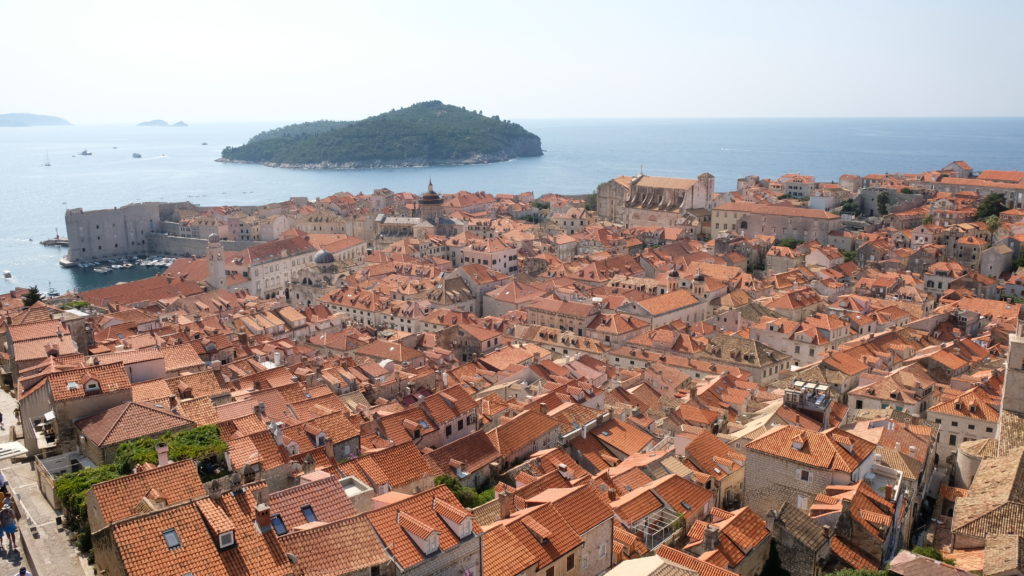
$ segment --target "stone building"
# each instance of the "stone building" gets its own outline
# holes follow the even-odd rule
[[[712,223],[711,232],[716,235],[723,231],[736,231],[748,237],[767,235],[782,239],[792,239],[802,242],[815,241],[826,244],[830,233],[841,228],[840,216],[828,212],[785,205],[751,203],[747,202],[729,202],[715,207],[712,211]]]
[[[102,210],[84,211],[80,208],[70,209],[65,212],[65,222],[69,242],[68,259],[73,262],[83,262],[145,255],[147,250],[146,235],[151,232],[158,232],[160,225],[160,203],[155,203],[128,204],[119,208]]]
[[[648,176],[643,174],[633,177],[622,176],[599,185],[596,190],[598,215],[601,219],[633,226],[652,225],[675,226],[687,218],[687,212],[710,208],[710,199],[714,192],[714,176],[705,172],[696,179],[686,179]]]

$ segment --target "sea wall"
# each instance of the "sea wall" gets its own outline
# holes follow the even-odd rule
[[[152,256],[201,257],[206,255],[208,239],[191,238],[171,236],[155,232],[146,235],[146,244],[148,248],[148,254]],[[240,251],[259,243],[251,241],[228,241],[222,240],[221,243],[225,251]]]

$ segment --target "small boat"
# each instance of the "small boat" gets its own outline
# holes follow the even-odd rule
[[[82,149],[84,150],[80,152],[79,155],[84,156],[90,156],[93,154],[86,149]]]
[[[40,242],[44,246],[65,246],[65,247],[69,245],[69,239],[60,237],[58,229],[54,238],[50,238]]]
[[[99,266],[93,269],[93,271],[97,273],[103,274],[111,272],[111,268],[106,266]]]
[[[206,142],[202,142],[201,146],[202,145],[205,146],[209,144]]]
[[[12,277],[12,272],[8,270],[4,270],[3,273],[3,277],[7,279],[13,278]]]
[[[75,267],[77,264],[69,259],[68,255],[65,255],[60,258],[59,263],[60,267],[68,268]]]
[[[47,297],[51,298],[55,298],[59,296],[60,296],[60,292],[51,286],[53,285],[51,284],[50,283],[48,291],[46,293]]]
[[[49,155],[47,151],[45,161],[43,165],[45,167],[50,167],[51,165]]]
[[[140,154],[136,152],[132,154],[132,158],[137,159],[142,158],[141,154]]]

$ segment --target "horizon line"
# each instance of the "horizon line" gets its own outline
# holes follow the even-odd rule
[[[620,116],[598,117],[565,117],[549,116],[514,118],[505,117],[513,122],[544,121],[552,120],[565,121],[639,121],[690,120],[698,121],[747,120],[1015,120],[1024,119],[1024,115],[1011,116],[993,115],[963,116],[896,116],[891,116]],[[259,123],[294,124],[322,121],[350,122],[359,120],[348,120],[319,118],[308,120],[259,120],[255,119],[211,121],[200,121],[186,122],[186,128],[195,125],[253,124]],[[164,128],[164,126],[140,126],[138,122],[119,121],[81,122],[77,124],[61,116],[51,115],[69,121],[67,125],[33,126],[9,126],[4,128],[58,128],[72,126],[131,126],[143,128]],[[168,124],[167,128],[175,127]]]

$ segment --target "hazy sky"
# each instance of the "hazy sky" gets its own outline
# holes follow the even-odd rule
[[[345,2],[303,1],[70,1],[0,0],[0,112],[29,112],[58,115],[78,124],[133,123],[154,118],[190,122],[356,119],[420,101],[436,99],[508,118],[894,116],[1024,116],[1024,81],[1019,69],[1024,50],[1024,1],[727,1],[446,1],[442,0]]]

